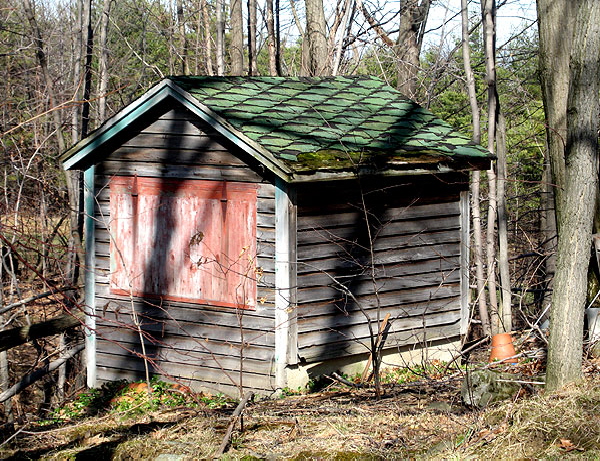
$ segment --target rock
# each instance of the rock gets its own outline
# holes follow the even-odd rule
[[[452,407],[449,403],[441,401],[433,401],[435,402],[430,402],[427,406],[428,409],[443,412],[450,412],[452,411]]]
[[[461,393],[464,402],[468,405],[480,408],[483,408],[493,403],[513,398],[521,387],[519,383],[513,382],[520,379],[520,376],[515,374],[498,372],[487,369],[486,370],[468,371],[462,384]]]

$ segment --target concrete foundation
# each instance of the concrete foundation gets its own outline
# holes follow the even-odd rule
[[[415,345],[408,347],[397,347],[384,350],[382,356],[382,369],[401,367],[412,365],[425,364],[433,360],[447,362],[459,355],[461,346],[461,338],[453,338],[449,340],[441,340],[429,343],[426,347]],[[343,373],[349,376],[354,376],[363,372],[370,354],[366,353],[342,358],[307,364],[301,364],[286,369],[288,388],[294,390],[305,387],[311,379],[315,379],[322,375],[334,372]]]

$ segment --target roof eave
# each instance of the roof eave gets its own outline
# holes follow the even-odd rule
[[[82,169],[95,162],[88,157],[111,139],[152,108],[163,102],[168,98],[173,98],[200,118],[206,122],[219,133],[239,147],[262,164],[270,171],[282,179],[289,182],[291,179],[292,171],[283,163],[259,145],[245,136],[234,128],[227,122],[202,103],[169,79],[165,79],[138,99],[112,117],[96,131],[76,144],[64,153],[60,159],[65,170]]]
[[[431,174],[452,173],[481,170],[485,170],[491,167],[492,158],[471,158],[467,159],[445,163],[441,162],[428,164],[421,163],[417,164],[407,162],[400,168],[398,164],[393,168],[379,168],[367,165],[361,166],[355,169],[298,171],[294,172],[290,182],[296,183],[350,179],[360,176],[405,176]]]

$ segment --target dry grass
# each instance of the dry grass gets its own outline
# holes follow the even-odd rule
[[[572,385],[556,393],[548,395],[541,394],[530,398],[503,404],[488,410],[482,414],[476,427],[478,431],[456,452],[462,457],[474,456],[483,459],[545,458],[564,457],[600,458],[600,384],[595,376],[578,385]]]
[[[423,382],[421,386],[388,387],[386,397],[377,401],[370,390],[331,389],[320,393],[257,402],[249,405],[245,413],[242,431],[238,425],[224,459],[389,459],[408,458],[431,459],[600,458],[600,384],[597,373],[583,383],[554,394],[528,396],[480,412],[464,408],[458,398],[458,381],[449,380],[441,384],[434,381]],[[200,407],[162,410],[124,419],[124,415],[112,413],[60,428],[25,431],[0,449],[0,457],[6,459],[155,459],[161,455],[166,459],[190,460],[211,458],[221,442],[232,408],[214,409]]]

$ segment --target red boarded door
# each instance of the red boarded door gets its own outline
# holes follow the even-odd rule
[[[111,290],[114,294],[155,297],[173,300],[233,307],[252,308],[256,302],[256,212],[257,188],[255,184],[196,180],[167,179],[139,177],[115,177],[110,182],[111,252]]]

